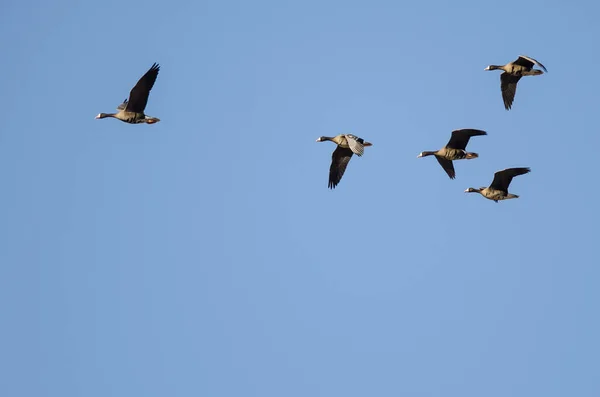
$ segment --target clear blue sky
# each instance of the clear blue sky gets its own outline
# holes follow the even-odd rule
[[[600,393],[598,358],[600,351],[598,226],[598,72],[598,2],[526,1],[515,7],[496,2],[302,1],[187,1],[21,2],[3,1],[0,14],[0,171],[2,219],[0,223],[0,395],[10,397],[202,396],[211,397],[401,396],[480,397],[597,397]],[[113,111],[153,61],[162,65],[146,111],[163,121],[154,125],[129,125],[113,119],[94,120],[96,113]],[[450,180],[433,158],[416,159],[418,152],[441,148],[454,128],[483,128],[490,135],[472,139],[469,145],[481,158],[456,163],[457,180]],[[514,61],[520,53],[536,58],[548,68],[549,74],[521,79],[512,111],[504,111],[497,72],[483,72],[486,65]],[[326,189],[333,143],[315,143],[317,136],[353,133],[373,143],[362,158],[353,157],[337,190]],[[532,173],[514,179],[510,190],[522,198],[497,204],[463,190],[490,184],[494,171],[513,166],[531,166]]]

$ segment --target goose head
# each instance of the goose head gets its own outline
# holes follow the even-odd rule
[[[502,66],[492,65],[487,66],[484,70],[484,71],[488,71],[493,70],[502,69]]]
[[[424,157],[432,155],[433,155],[437,152],[431,151],[424,151],[420,153],[417,157],[418,158]]]

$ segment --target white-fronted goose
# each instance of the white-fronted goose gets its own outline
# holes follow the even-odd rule
[[[334,142],[337,146],[332,155],[332,162],[330,167],[328,187],[333,190],[340,181],[353,154],[361,157],[364,152],[364,147],[368,146],[372,146],[372,144],[363,140],[363,139],[351,134],[341,134],[334,137],[321,136],[316,140],[317,142],[330,141]]]
[[[502,66],[494,65],[490,65],[483,70],[497,70],[499,69],[504,71],[501,75],[501,88],[505,109],[510,111],[516,92],[517,84],[522,76],[529,76],[540,75],[544,73],[543,70],[533,69],[534,64],[538,65],[547,73],[547,69],[541,63],[534,59],[523,55],[520,55],[518,59],[515,61]]]
[[[519,196],[514,194],[508,193],[508,188],[513,178],[530,172],[530,168],[521,167],[517,168],[511,168],[499,171],[494,174],[494,178],[490,186],[477,189],[471,188],[466,189],[465,192],[472,193],[479,193],[486,198],[495,201],[496,203],[500,200],[519,198]]]
[[[125,99],[123,103],[117,107],[118,113],[101,113],[96,116],[96,120],[108,117],[116,118],[124,122],[134,124],[144,123],[151,124],[161,121],[158,118],[145,115],[144,113],[150,92],[157,78],[160,67],[158,64],[154,63],[150,69],[142,76],[134,87],[130,92],[129,99]]]
[[[419,158],[434,155],[439,163],[451,179],[455,179],[455,171],[452,161],[454,160],[467,159],[473,159],[479,156],[477,153],[467,152],[466,147],[471,137],[476,136],[487,135],[486,131],[475,129],[461,129],[453,131],[450,139],[446,146],[437,151],[425,151],[420,153],[417,157]]]

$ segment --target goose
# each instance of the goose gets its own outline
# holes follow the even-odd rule
[[[455,179],[455,171],[452,161],[454,160],[467,159],[473,159],[479,157],[478,153],[467,152],[466,147],[471,137],[476,136],[487,135],[486,131],[475,129],[460,129],[453,131],[450,139],[446,146],[439,150],[435,151],[425,151],[420,153],[417,157],[418,158],[434,155],[439,163],[451,179]]]
[[[364,147],[372,146],[372,144],[363,140],[363,139],[351,134],[341,134],[334,137],[321,136],[315,142],[320,142],[329,141],[334,142],[337,146],[332,155],[332,162],[330,167],[328,187],[333,190],[339,183],[353,154],[358,156],[362,156],[364,152]]]
[[[160,67],[156,62],[151,67],[139,80],[130,92],[129,98],[124,100],[122,104],[117,107],[118,113],[100,113],[94,118],[99,119],[110,117],[115,118],[127,123],[134,124],[144,123],[151,124],[159,122],[159,118],[148,116],[144,114],[150,92],[157,78]]]
[[[515,61],[502,66],[492,65],[487,66],[484,70],[501,70],[505,71],[501,75],[501,88],[505,109],[510,111],[516,92],[517,84],[522,76],[528,76],[541,75],[548,70],[538,61],[530,57],[521,54]],[[539,66],[544,70],[533,69],[534,64]]]
[[[514,194],[508,193],[508,188],[513,178],[520,175],[526,174],[530,172],[530,168],[520,167],[516,168],[510,168],[499,171],[494,174],[494,179],[489,187],[482,187],[478,189],[472,187],[465,190],[465,193],[479,193],[484,197],[498,203],[499,200],[504,200],[518,198],[520,197]]]

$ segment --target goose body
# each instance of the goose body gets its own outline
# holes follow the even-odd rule
[[[522,76],[528,76],[541,75],[548,70],[538,61],[528,56],[520,55],[518,59],[505,65],[490,65],[483,70],[504,70],[500,77],[501,77],[501,90],[504,104],[506,110],[510,110],[512,106],[516,92],[517,84]],[[534,65],[540,66],[543,70],[533,69]]]
[[[450,139],[444,147],[436,151],[425,151],[420,153],[417,157],[419,158],[434,155],[439,163],[450,178],[454,180],[456,175],[452,161],[464,159],[473,159],[480,156],[476,153],[466,151],[466,147],[471,137],[476,136],[487,135],[486,131],[474,129],[460,129],[453,131]]]
[[[154,63],[150,69],[142,76],[130,92],[129,98],[124,100],[124,102],[117,107],[118,113],[101,113],[96,116],[96,120],[109,117],[115,118],[127,123],[134,124],[144,123],[151,124],[161,121],[158,118],[145,115],[144,110],[145,110],[150,92],[157,78],[160,67],[158,64]]]
[[[530,172],[530,168],[522,167],[512,168],[499,171],[494,174],[494,178],[490,186],[477,189],[472,187],[465,190],[466,193],[479,193],[484,197],[497,203],[498,201],[516,198],[519,198],[519,196],[508,192],[508,188],[513,178]]]
[[[332,161],[330,167],[328,187],[333,190],[339,183],[353,154],[355,154],[360,157],[364,152],[364,147],[371,146],[372,144],[363,140],[363,139],[351,134],[341,134],[334,137],[321,136],[315,141],[320,142],[329,141],[334,142],[337,146],[332,155]]]

